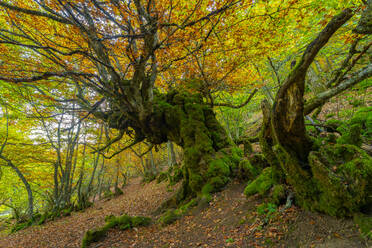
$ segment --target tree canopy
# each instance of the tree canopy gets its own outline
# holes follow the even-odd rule
[[[29,206],[33,205],[33,192],[48,185],[47,198],[54,211],[68,207],[85,208],[101,194],[106,181],[110,192],[111,181],[115,181],[115,193],[119,192],[119,178],[126,179],[131,166],[142,173],[147,181],[156,178],[155,160],[163,160],[167,149],[169,169],[166,174],[171,184],[183,179],[181,189],[163,206],[178,209],[166,213],[162,221],[183,215],[190,206],[211,201],[211,194],[222,189],[237,174],[245,172],[252,181],[247,187],[246,192],[262,193],[273,187],[289,184],[296,195],[298,204],[306,208],[340,216],[347,216],[370,203],[371,176],[370,157],[360,148],[367,135],[361,131],[369,125],[368,117],[350,120],[352,127],[337,140],[333,136],[319,145],[318,137],[309,137],[307,122],[319,129],[330,126],[315,123],[309,115],[315,110],[314,119],[328,100],[363,81],[369,86],[372,73],[371,56],[371,1],[353,0],[199,0],[193,1],[173,0],[0,0],[0,102],[2,113],[1,125],[7,128],[0,133],[3,140],[0,156],[6,167],[14,170],[28,191]],[[259,130],[253,137],[245,137],[246,121],[261,105],[262,115]],[[262,156],[250,156],[246,161],[242,158],[253,152],[250,141],[259,142]],[[344,159],[348,165],[332,172],[327,161],[337,162]],[[183,163],[173,170],[177,160],[174,150],[183,149]],[[30,171],[47,175],[43,187]],[[244,155],[237,145],[244,144]],[[120,152],[131,150],[130,156]],[[22,149],[23,154],[18,154],[15,149]],[[343,157],[351,153],[358,157]],[[5,174],[10,175],[12,170],[4,170]],[[342,190],[349,185],[353,190]],[[329,154],[333,145],[335,153]],[[338,178],[348,182],[343,185]],[[262,181],[263,189],[257,189]],[[44,153],[35,157],[33,153]]]

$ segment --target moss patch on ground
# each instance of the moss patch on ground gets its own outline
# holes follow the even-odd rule
[[[105,219],[106,223],[103,227],[96,228],[91,230],[88,230],[85,234],[83,238],[81,248],[85,248],[89,247],[90,244],[94,242],[98,242],[100,240],[105,237],[110,228],[117,228],[121,230],[124,230],[140,226],[146,226],[150,224],[151,222],[151,218],[140,216],[136,216],[132,217],[124,214],[124,215],[117,217],[112,215],[108,216],[107,215]]]

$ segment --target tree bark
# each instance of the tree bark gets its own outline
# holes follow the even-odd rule
[[[27,180],[17,166],[14,165],[11,160],[7,159],[7,158],[0,154],[0,158],[6,162],[8,166],[14,170],[19,178],[21,180],[25,187],[27,192],[28,198],[28,215],[30,219],[32,219],[34,210],[33,211],[34,206],[33,199],[33,195],[31,187]]]
[[[357,72],[349,79],[332,88],[321,93],[306,103],[304,109],[304,115],[308,115],[309,114],[315,109],[321,106],[331,98],[339,94],[347,89],[368,78],[372,76],[372,64],[369,64],[369,65],[363,68]]]
[[[216,191],[226,184],[234,166],[238,161],[232,159],[233,153],[238,150],[231,148],[232,144],[225,131],[217,120],[213,111],[209,105],[204,104],[202,96],[172,91],[165,95],[158,95],[154,104],[154,111],[149,123],[149,128],[150,126],[153,134],[148,134],[149,139],[153,142],[163,143],[169,141],[173,142],[182,147],[184,152],[184,162],[183,166],[184,182],[183,186],[178,195],[178,201],[186,198],[190,196],[196,196],[207,195],[212,192]]]
[[[306,73],[310,65],[319,51],[328,41],[335,32],[347,21],[353,16],[351,9],[346,9],[340,14],[334,17],[311,44],[307,48],[303,55],[303,57],[287,78],[278,92],[274,102],[272,117],[272,129],[276,143],[281,145],[290,153],[306,164],[307,158],[311,148],[312,144],[306,134],[304,119],[304,99],[305,81]]]

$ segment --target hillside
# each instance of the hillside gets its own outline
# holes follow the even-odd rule
[[[90,247],[105,247],[109,248],[130,247],[180,247],[319,247],[341,248],[358,247],[368,247],[351,220],[344,220],[301,210],[295,206],[284,211],[276,210],[272,217],[265,221],[266,215],[258,215],[257,206],[264,200],[253,197],[247,200],[242,193],[245,185],[233,180],[222,192],[216,194],[209,206],[203,209],[194,208],[190,214],[170,225],[163,227],[155,223],[149,226],[127,231],[110,230],[106,238],[97,243],[93,243]],[[134,178],[123,190],[123,195],[113,199],[99,202],[84,212],[74,213],[70,216],[53,221],[40,226],[34,226],[0,239],[0,248],[34,248],[38,247],[45,248],[80,247],[82,238],[86,230],[103,225],[105,216],[110,214],[119,215],[125,213],[132,215],[143,215],[158,218],[152,214],[163,201],[172,195],[167,188],[165,183],[158,184],[154,181],[148,184],[141,185],[139,178]]]

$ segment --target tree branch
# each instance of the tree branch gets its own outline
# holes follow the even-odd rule
[[[11,10],[24,13],[27,14],[36,16],[45,17],[61,23],[66,24],[72,24],[72,22],[67,19],[60,17],[55,16],[47,13],[34,10],[27,9],[12,5],[7,3],[3,1],[0,1],[0,6],[4,7]]]
[[[246,101],[239,105],[234,105],[227,103],[220,103],[214,104],[214,106],[227,107],[237,109],[243,107],[249,103],[258,90],[259,89],[255,89],[250,95]]]
[[[351,76],[351,78],[347,80],[335,87],[319,94],[314,98],[309,101],[308,102],[304,107],[304,115],[306,115],[310,114],[313,110],[322,105],[329,99],[337,95],[347,89],[362,81],[367,78],[372,77],[372,64],[369,64],[369,65],[360,70]]]

